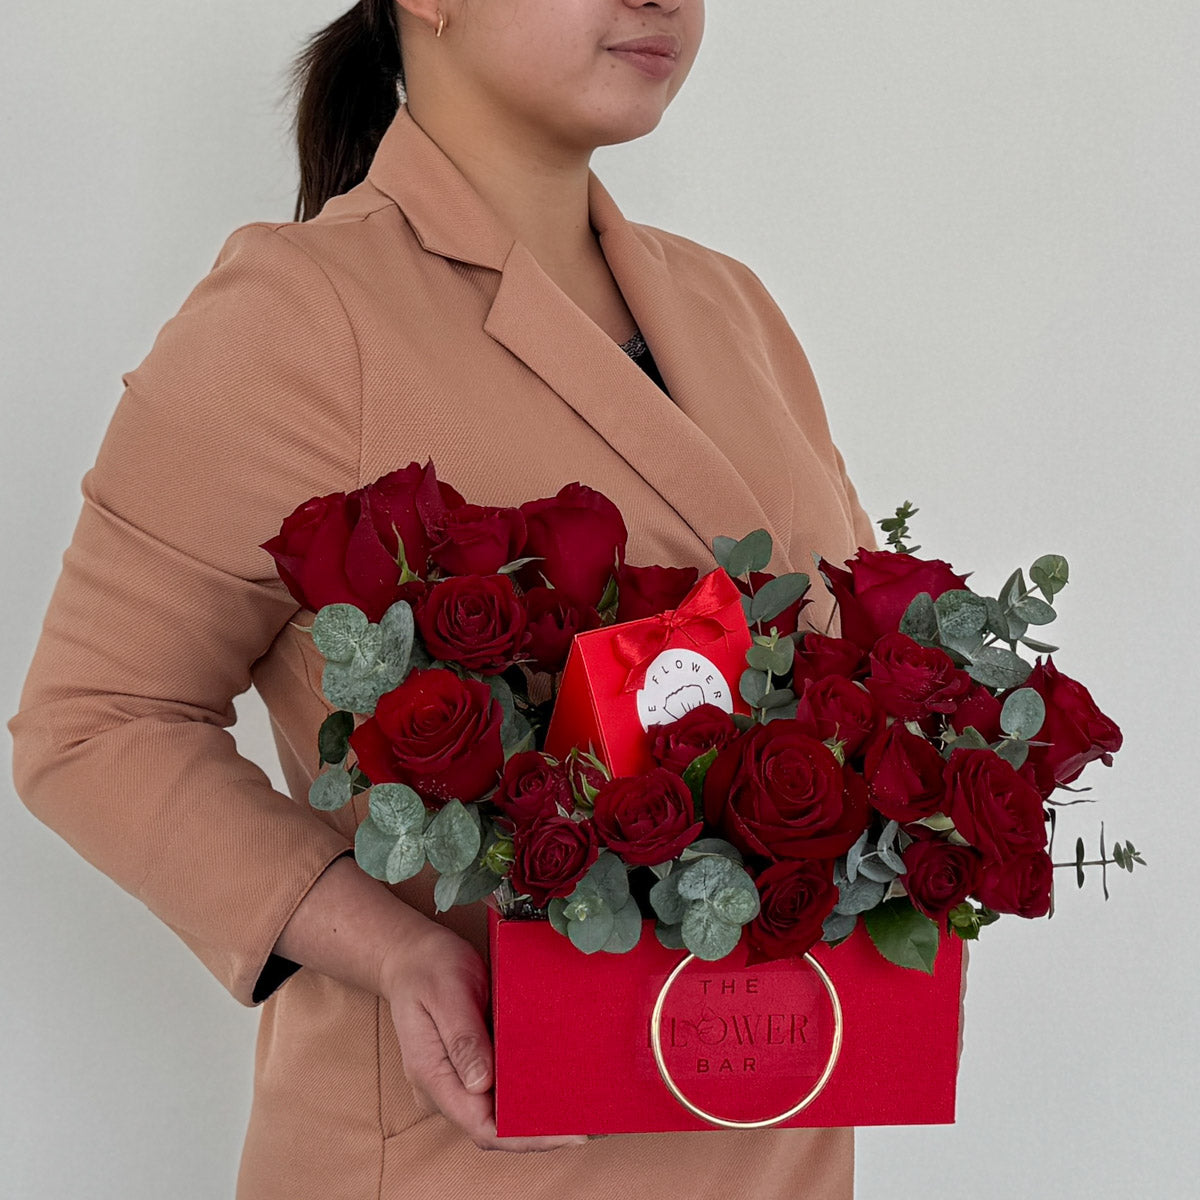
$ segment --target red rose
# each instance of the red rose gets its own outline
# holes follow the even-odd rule
[[[633,621],[675,609],[700,578],[698,569],[655,566],[634,567],[624,563],[618,572],[618,606],[616,618],[618,622]]]
[[[1073,782],[1089,762],[1098,759],[1107,766],[1111,766],[1111,757],[1122,745],[1122,734],[1117,725],[1100,711],[1084,685],[1059,672],[1050,657],[1044,665],[1039,659],[1024,686],[1035,690],[1045,701],[1046,719],[1034,740],[1049,742],[1049,747],[1030,746],[1026,769],[1043,795],[1048,795],[1055,787]]]
[[[589,763],[577,749],[572,749],[564,763],[570,780],[572,792],[575,798],[576,804],[587,809],[591,809],[591,802],[588,798],[588,790],[597,791],[609,778],[605,771]]]
[[[831,751],[818,740],[801,731],[796,722],[784,719],[753,727],[719,752],[706,776],[704,794],[706,820],[744,853],[777,859],[832,858],[845,852],[863,832],[868,818],[865,788],[860,776],[840,766]]]
[[[959,846],[941,839],[915,841],[902,853],[906,871],[902,881],[913,905],[921,912],[944,927],[948,913],[974,892],[979,878],[982,859],[978,852],[970,847]]]
[[[549,759],[536,750],[514,754],[505,764],[500,785],[493,799],[500,812],[517,826],[525,825],[537,818],[559,814],[560,808],[569,814],[574,808],[570,781],[564,766]]]
[[[838,891],[832,879],[833,863],[831,859],[778,862],[770,866],[759,875],[756,881],[760,902],[760,912],[747,926],[748,966],[764,961],[804,955],[821,939],[824,922],[838,901]]]
[[[655,768],[642,775],[616,778],[602,785],[595,799],[593,818],[599,839],[629,864],[653,866],[672,860],[698,836],[703,824],[695,820],[695,806],[692,794],[679,775],[663,768]]]
[[[860,686],[845,677],[833,675],[815,682],[806,682],[797,708],[796,719],[802,729],[821,741],[842,740],[845,761],[856,756],[883,720],[883,715],[876,700]]]
[[[595,830],[590,820],[577,821],[561,816],[548,816],[516,829],[513,840],[513,860],[510,875],[513,885],[519,894],[528,894],[535,907],[544,908],[551,898],[568,896],[597,858],[599,851]]]
[[[971,679],[965,672],[957,668],[946,652],[939,648],[922,646],[904,634],[890,633],[879,638],[870,654],[870,674],[865,684],[888,714],[904,719],[919,719],[933,712],[952,713],[971,685]]]
[[[706,703],[691,709],[675,722],[653,727],[652,757],[661,766],[682,776],[694,759],[715,747],[723,747],[737,737],[737,730],[730,714],[714,704]]]
[[[793,685],[798,692],[802,691],[804,681],[821,679],[831,675],[839,675],[849,678],[857,678],[866,673],[866,655],[863,648],[847,639],[837,638],[814,632],[804,634],[801,646],[797,650],[793,665]]]
[[[1000,725],[1001,702],[989,689],[979,683],[973,683],[950,717],[950,725],[960,735],[967,726],[973,726],[987,742],[994,742],[1003,736]]]
[[[414,670],[397,688],[381,697],[373,714],[350,735],[350,744],[371,783],[397,782],[409,785],[435,808],[455,797],[465,804],[479,799],[495,785],[505,759],[500,738],[502,711],[487,685],[473,680],[461,680],[451,670],[438,669]]]
[[[545,582],[561,590],[575,603],[585,607],[597,607],[612,576],[624,559],[627,531],[620,513],[614,504],[601,493],[578,483],[565,485],[555,497],[529,502],[520,507],[528,528],[524,556],[538,556],[540,560],[529,564],[520,574],[523,586],[532,587]]]
[[[600,625],[600,617],[594,608],[580,606],[572,602],[562,591],[545,587],[535,587],[525,592],[523,597],[528,616],[525,641],[522,652],[534,669],[556,673],[564,668],[572,640],[577,633],[596,628]]]
[[[434,534],[444,524],[450,510],[464,505],[463,498],[450,486],[437,480],[431,462],[423,468],[413,461],[406,467],[388,473],[362,489],[364,514],[369,515],[379,542],[395,564],[401,542],[406,561],[412,572],[422,577],[426,576],[429,553]]]
[[[847,570],[836,568],[822,559],[821,570],[829,577],[831,590],[838,605],[842,635],[868,650],[883,634],[897,631],[902,616],[917,593],[926,592],[935,600],[945,591],[963,589],[967,576],[956,575],[948,564],[940,560],[920,560],[909,554],[861,549],[846,564]]]
[[[1045,848],[1046,832],[1042,798],[1009,764],[989,749],[955,749],[943,769],[946,793],[944,810],[964,838],[990,861]]]
[[[438,582],[430,587],[416,614],[416,623],[425,645],[434,658],[485,674],[496,674],[511,666],[524,639],[526,619],[524,606],[507,575],[455,577]]]
[[[763,623],[765,628],[774,627],[781,636],[789,635],[797,632],[801,610],[813,601],[805,595],[781,611],[778,615]],[[767,583],[776,578],[774,574],[763,572],[750,572],[749,583],[742,577],[736,577],[733,581],[742,593],[749,596],[756,593]]]
[[[434,563],[447,575],[489,575],[497,573],[502,566],[519,558],[525,539],[525,520],[518,509],[489,507],[468,504],[448,510],[438,529],[438,538],[430,553]]]
[[[1028,918],[1039,918],[1049,913],[1053,869],[1050,856],[1041,850],[1015,855],[984,867],[974,894],[983,904],[997,912],[1009,913]]]
[[[278,573],[297,603],[314,612],[331,603],[351,603],[360,609],[375,623],[398,597],[399,568],[376,536],[369,516],[363,512],[363,492],[337,493],[311,499],[292,512],[282,523],[280,533],[260,546],[274,558]]]
[[[904,823],[918,821],[939,811],[943,802],[945,763],[937,749],[925,738],[911,732],[902,721],[896,720],[878,735],[867,748],[864,765],[870,804],[886,818]]]

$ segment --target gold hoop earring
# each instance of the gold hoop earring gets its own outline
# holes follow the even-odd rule
[[[442,34],[445,24],[445,19],[440,10],[437,10],[438,16],[438,24],[435,36],[439,38]]]

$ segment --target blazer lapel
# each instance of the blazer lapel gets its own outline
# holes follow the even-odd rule
[[[671,393],[668,399],[619,346],[550,279],[524,244],[514,239],[453,163],[413,120],[403,104],[382,142],[369,171],[370,180],[398,204],[426,251],[500,272],[498,287],[483,329],[528,366],[661,496],[707,549],[715,533],[741,535],[757,527],[767,528],[780,550],[788,544],[771,525],[754,492],[720,448],[726,435],[745,440],[745,416],[731,400],[745,389],[734,347],[722,354],[731,339],[717,304],[671,272],[655,239],[627,221],[594,173],[589,172],[589,216],[611,271]]]

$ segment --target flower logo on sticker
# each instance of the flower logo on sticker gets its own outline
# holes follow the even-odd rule
[[[643,685],[637,693],[637,711],[643,729],[674,722],[693,709],[706,703],[715,705],[727,712],[733,712],[732,694],[728,683],[721,671],[706,657],[689,649],[673,648],[660,653],[648,666]]]

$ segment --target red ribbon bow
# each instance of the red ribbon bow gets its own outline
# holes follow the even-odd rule
[[[696,648],[726,641],[735,628],[722,620],[722,612],[730,605],[727,596],[722,597],[720,585],[721,571],[712,571],[701,579],[687,595],[677,608],[650,618],[617,626],[613,644],[614,656],[628,670],[621,693],[637,690],[643,683],[646,670],[656,657],[674,642],[679,645],[678,634]],[[738,622],[745,620],[739,610]]]

